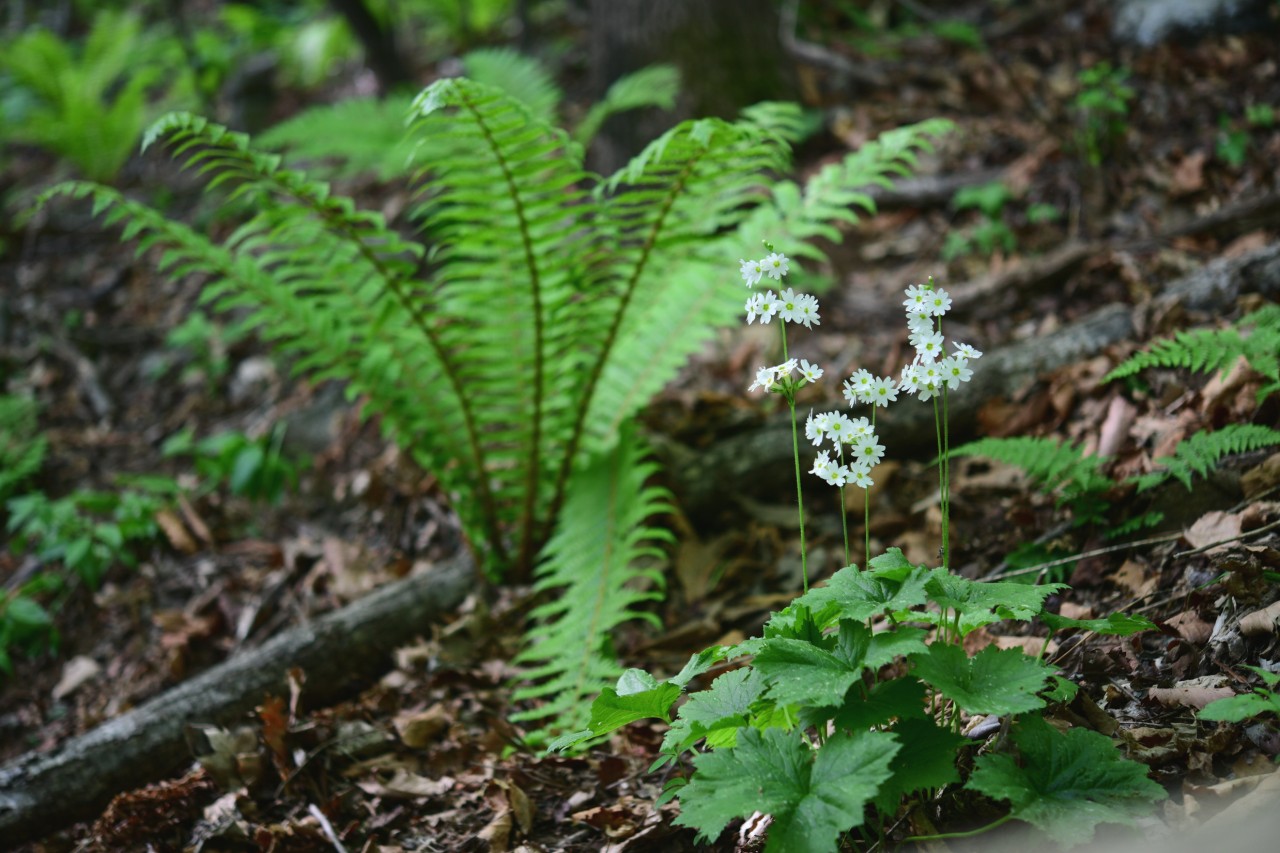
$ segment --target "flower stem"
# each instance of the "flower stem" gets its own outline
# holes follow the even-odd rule
[[[802,591],[807,594],[808,588],[807,557],[803,505],[800,459],[795,408],[794,389],[786,393],[789,410],[793,445],[793,457],[796,483],[802,569]],[[788,360],[785,323],[779,318],[779,326],[781,334],[783,363]]]
[[[973,837],[988,832],[1013,819],[1011,813],[985,826],[971,830],[923,836],[914,836],[903,839],[904,842],[920,842],[951,838],[962,838]]]

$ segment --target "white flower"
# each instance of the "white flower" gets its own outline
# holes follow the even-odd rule
[[[914,394],[918,388],[919,383],[916,364],[909,364],[903,367],[900,379],[898,385],[899,389],[909,394]]]
[[[957,388],[963,383],[969,381],[972,375],[972,370],[967,367],[967,359],[957,355],[944,359],[941,364],[941,372],[948,387],[953,390]]]
[[[874,483],[871,477],[869,468],[861,465],[854,465],[850,470],[848,482],[864,489],[870,488]]]
[[[821,378],[824,372],[821,368],[816,365],[812,364],[807,360],[801,359],[799,369],[801,377],[808,383],[815,383]]]
[[[874,379],[871,373],[865,369],[859,369],[846,381],[843,394],[850,405],[868,402],[868,398]]]
[[[941,390],[941,383],[934,381],[927,381],[920,384],[916,392],[917,399],[921,401],[927,401],[933,397],[939,395]]]
[[[848,439],[852,436],[853,425],[849,418],[841,413],[833,412],[828,414],[828,420],[825,432],[837,446]]]
[[[760,307],[764,297],[762,293],[757,292],[747,299],[744,307],[747,313],[747,321],[750,325],[761,312]]]
[[[830,461],[820,470],[816,470],[813,472],[823,479],[829,484],[833,486],[840,487],[844,486],[848,481],[850,476],[850,469],[846,465],[841,465],[834,461]]]
[[[747,287],[751,287],[755,284],[759,283],[765,271],[762,261],[754,260],[749,261],[740,259],[740,273]]]
[[[887,377],[879,377],[874,380],[870,394],[870,398],[874,405],[882,407],[887,407],[889,402],[896,401],[898,392],[892,379]]]
[[[775,294],[771,291],[767,291],[763,297],[757,302],[757,310],[762,324],[768,324],[774,315],[778,312],[780,305]]]
[[[917,366],[916,373],[918,384],[922,387],[929,384],[940,385],[943,380],[943,375],[940,366],[936,363],[922,363]]]
[[[784,376],[789,376],[798,369],[799,364],[797,359],[792,358],[781,364],[775,366],[773,369],[780,378]]]
[[[869,436],[873,436],[874,432],[870,422],[866,417],[860,417],[850,421],[850,436],[855,441]]]
[[[939,288],[931,291],[926,298],[926,304],[931,314],[936,317],[941,317],[948,311],[952,303],[950,296],[945,290]]]
[[[781,292],[779,296],[780,304],[778,315],[783,321],[790,322],[799,322],[801,318],[798,305],[798,299],[791,288],[787,288]]]
[[[968,344],[952,342],[956,349],[956,355],[966,359],[975,360],[981,358],[982,352],[978,351]]]
[[[780,253],[774,252],[769,255],[761,262],[767,275],[775,280],[779,280],[788,273],[789,265],[789,261],[786,256]]]
[[[830,417],[830,413],[821,413],[815,417],[811,411],[806,421],[805,432],[807,438],[816,446],[820,444],[826,432]]]
[[[852,454],[857,461],[869,467],[875,465],[884,457],[885,449],[883,445],[878,444],[878,437],[873,434],[869,436],[859,438],[852,447]]]
[[[813,325],[820,325],[819,306],[817,298],[809,294],[805,294],[797,297],[798,312],[799,318],[794,322],[798,322],[811,330]]]
[[[819,476],[823,476],[823,472],[832,464],[827,451],[819,451],[816,456],[810,473]]]
[[[935,325],[935,319],[926,306],[918,309],[908,311],[907,316],[907,323],[909,331],[914,334],[922,332],[926,333],[934,331]]]
[[[775,384],[776,380],[775,369],[771,367],[764,367],[759,369],[756,375],[756,381],[749,386],[748,391],[750,392],[754,391],[758,388],[762,388],[767,391]]]
[[[944,339],[941,331],[932,333],[918,333],[911,336],[911,343],[915,347],[918,361],[926,363],[932,363],[945,354],[943,346]]]
[[[908,312],[926,308],[929,291],[928,287],[924,285],[911,285],[905,290],[906,300],[902,303]]]

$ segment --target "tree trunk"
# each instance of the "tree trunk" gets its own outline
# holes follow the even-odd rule
[[[794,100],[796,84],[780,40],[778,13],[772,0],[590,0],[591,57],[591,87],[598,98],[618,77],[655,63],[676,64],[681,74],[681,96],[674,114],[653,110],[630,111],[608,119],[592,147],[591,168],[607,175],[623,165],[647,143],[684,118],[716,116],[732,118],[744,107],[762,100]]]

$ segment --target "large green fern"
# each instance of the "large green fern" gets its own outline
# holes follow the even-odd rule
[[[663,574],[650,566],[663,555],[658,544],[674,539],[668,530],[649,525],[653,516],[669,510],[668,493],[645,482],[658,466],[645,460],[642,448],[628,428],[615,447],[574,473],[555,533],[545,547],[535,590],[554,594],[531,615],[541,623],[529,633],[530,644],[516,659],[529,667],[524,677],[537,683],[517,690],[516,700],[544,699],[544,703],[515,717],[518,721],[554,719],[559,728],[582,729],[590,713],[589,703],[582,700],[622,673],[608,642],[610,630],[632,618],[647,619],[662,627],[651,613],[636,609],[637,604],[662,597]],[[649,589],[639,588],[637,581],[647,582]]]
[[[758,252],[761,235],[814,257],[822,253],[800,242],[817,234],[839,238],[827,223],[854,221],[850,203],[871,207],[858,189],[906,170],[929,136],[948,128],[942,121],[905,128],[825,169],[803,187],[771,180],[789,166],[785,109],[763,110],[756,119],[688,121],[656,140],[627,167],[606,180],[584,172],[581,147],[498,89],[461,78],[438,81],[414,99],[408,135],[432,153],[416,177],[424,242],[409,239],[384,221],[250,146],[247,138],[192,115],[174,114],[153,127],[146,140],[163,139],[210,183],[251,199],[254,215],[221,244],[105,187],[67,183],[47,193],[93,197],[95,208],[143,247],[163,248],[159,263],[176,274],[208,274],[204,300],[218,310],[238,308],[305,374],[343,380],[392,438],[438,476],[452,495],[471,542],[492,574],[533,568],[559,519],[560,542],[578,542],[583,524],[618,525],[573,495],[587,460],[612,460],[619,484],[637,483],[638,457],[618,444],[625,425],[717,327],[737,321],[743,294],[724,272],[726,263]],[[597,687],[590,654],[629,606],[605,596],[642,570],[614,559],[605,578],[581,569],[581,557],[560,547],[546,553],[538,577],[569,584],[561,597],[584,605],[548,611],[537,659],[565,709]],[[615,505],[641,507],[636,524],[660,505],[640,490]]]
[[[1115,368],[1104,378],[1104,382],[1133,375],[1149,367],[1176,367],[1203,373],[1216,371],[1224,372],[1243,356],[1252,368],[1272,381],[1259,395],[1259,400],[1280,388],[1280,306],[1272,304],[1250,313],[1231,326],[1223,329],[1201,329],[1178,332],[1173,338],[1156,341],[1147,350],[1137,353]]]
[[[1140,492],[1155,487],[1171,477],[1179,480],[1191,491],[1193,475],[1205,476],[1223,457],[1280,444],[1280,431],[1264,426],[1252,424],[1231,424],[1211,433],[1198,432],[1179,442],[1172,456],[1159,457],[1155,461],[1159,469],[1132,479]]]
[[[38,432],[36,403],[26,398],[12,395],[0,394],[0,502],[10,496],[22,482],[36,473],[42,464],[47,448],[47,440]]]
[[[949,456],[977,456],[989,458],[1020,468],[1036,485],[1048,491],[1063,487],[1085,490],[1108,486],[1112,483],[1099,470],[1106,458],[1084,454],[1081,449],[1044,437],[1017,436],[1002,438],[983,438],[952,449]]]

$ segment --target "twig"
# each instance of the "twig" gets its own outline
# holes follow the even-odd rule
[[[313,803],[308,804],[308,812],[317,819],[321,826],[322,830],[336,850],[340,853],[346,853],[346,849],[341,842],[328,819],[320,809]]]
[[[1243,541],[1273,529],[1280,528],[1280,519],[1261,527],[1189,550],[1174,554],[1175,559],[1200,554],[1217,547],[1239,541]]]

